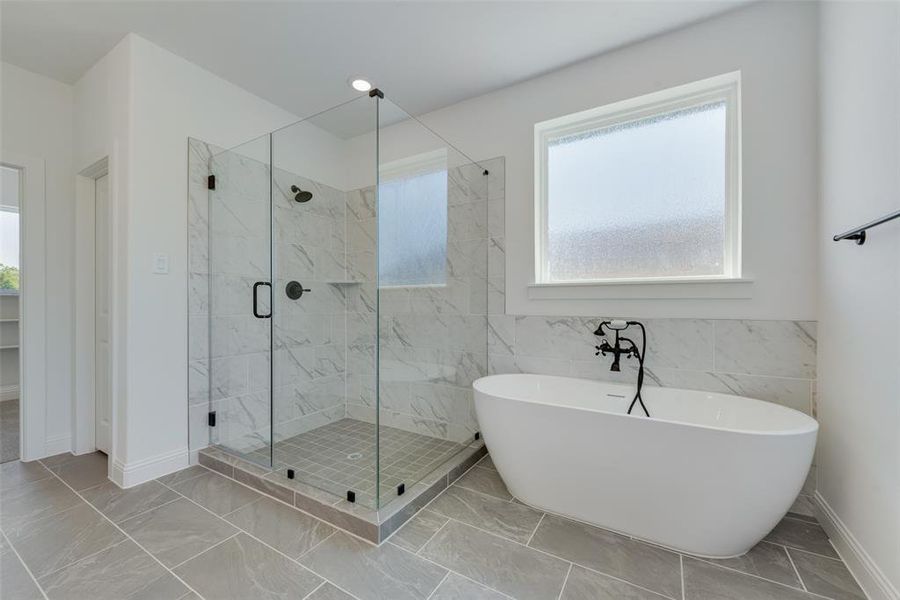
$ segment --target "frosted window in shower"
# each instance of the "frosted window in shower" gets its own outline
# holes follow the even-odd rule
[[[448,214],[447,201],[447,172],[445,168],[404,175],[383,176],[379,186],[378,205],[378,235],[379,285],[383,287],[423,285],[444,285],[446,281]]]
[[[737,108],[736,85],[719,81],[709,91],[692,84],[688,93],[654,94],[651,101],[636,101],[626,109],[590,111],[536,130],[539,138],[538,282],[551,283],[654,279],[723,278],[739,277],[739,193],[737,185]]]

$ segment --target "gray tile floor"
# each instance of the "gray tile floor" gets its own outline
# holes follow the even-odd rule
[[[721,561],[699,560],[597,528],[533,510],[514,500],[486,457],[378,548],[199,466],[124,491],[105,480],[106,458],[97,454],[79,457],[61,456],[34,463],[11,462],[0,466],[0,571],[3,600],[40,598],[165,600],[288,598],[315,600],[644,600],[822,600],[845,600],[865,598],[813,518],[790,515],[762,542],[744,557]]]
[[[276,470],[294,469],[298,480],[325,490],[339,497],[345,497],[348,490],[356,491],[358,503],[374,507],[376,425],[348,418],[340,420],[276,443],[274,453]],[[466,446],[462,444],[381,425],[379,441],[381,472],[381,498],[386,501],[395,497],[397,488],[402,482],[408,489]],[[261,460],[267,461],[267,449],[257,451]]]
[[[11,399],[0,402],[0,463],[3,463],[18,459],[20,455],[20,435],[19,424],[20,416],[19,399]]]

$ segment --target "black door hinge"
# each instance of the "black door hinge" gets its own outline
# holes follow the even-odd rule
[[[208,413],[208,426],[213,427],[217,426],[216,425],[216,411],[212,411]]]
[[[207,179],[207,186],[209,190],[215,190],[216,188],[216,176],[214,175],[209,175]]]
[[[347,501],[351,503],[355,503],[356,499],[356,495],[354,491],[347,491],[347,493],[346,497]]]
[[[404,494],[405,492],[405,485],[406,484],[402,483],[398,485],[397,491],[397,495],[399,496]]]

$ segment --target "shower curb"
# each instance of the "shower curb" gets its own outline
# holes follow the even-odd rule
[[[231,454],[217,447],[209,447],[199,451],[199,464],[324,521],[376,545],[383,543],[421,509],[488,453],[482,441],[476,441],[449,459],[423,480],[409,487],[404,494],[378,510],[351,503],[335,495],[296,480],[283,479],[276,472]]]

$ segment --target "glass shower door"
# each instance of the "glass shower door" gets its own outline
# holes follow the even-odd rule
[[[266,135],[231,149],[213,155],[210,160],[209,209],[209,372],[210,442],[266,467],[271,464],[272,438],[271,415],[272,296],[272,221],[270,136]]]

